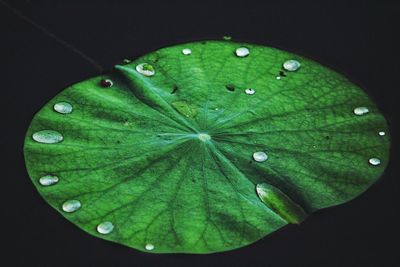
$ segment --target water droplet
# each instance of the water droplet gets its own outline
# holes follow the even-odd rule
[[[295,202],[287,195],[278,188],[270,184],[265,183],[261,183],[256,185],[256,192],[261,201],[270,209],[278,215],[283,219],[289,223],[298,224],[302,222],[307,216],[307,214],[301,206]]]
[[[63,211],[70,213],[75,211],[81,208],[81,202],[78,200],[69,200],[65,202],[64,202],[62,206]]]
[[[255,94],[255,90],[250,88],[246,88],[248,89],[245,89],[245,93],[248,95],[251,95]]]
[[[380,131],[378,134],[381,136],[385,136],[386,134],[384,131]]]
[[[102,87],[108,88],[113,86],[113,84],[112,80],[108,79],[102,79],[100,83]]]
[[[253,153],[253,159],[258,162],[263,162],[267,160],[268,159],[268,155],[264,152],[261,151]]]
[[[151,76],[155,75],[155,70],[153,66],[151,64],[147,63],[141,63],[136,66],[136,71],[140,73],[145,76]]]
[[[57,176],[51,175],[46,175],[44,176],[39,179],[39,183],[43,186],[48,186],[53,185],[57,183],[58,183],[59,179]]]
[[[228,84],[225,86],[228,91],[234,91],[235,89],[234,85],[232,84]]]
[[[58,102],[60,103],[56,103],[53,108],[55,108],[53,109],[59,113],[63,114],[67,114],[71,113],[73,109],[71,104],[70,104],[66,102]]]
[[[58,143],[62,141],[63,141],[63,136],[59,132],[52,130],[40,130],[42,131],[35,132],[32,136],[33,140],[37,141],[35,142],[50,144]]]
[[[196,116],[197,114],[197,110],[196,106],[193,105],[188,103],[185,101],[176,101],[171,103],[171,105],[180,113],[184,115],[189,118],[192,118]]]
[[[358,107],[356,108],[355,108],[353,112],[355,112],[353,113],[360,116],[368,113],[369,111],[370,110],[366,107]]]
[[[283,68],[288,71],[297,71],[300,67],[301,65],[299,61],[295,60],[288,60],[283,63]]]
[[[97,226],[97,231],[101,234],[108,234],[112,232],[114,228],[114,226],[110,221],[106,221],[101,223]]]
[[[182,53],[185,55],[190,55],[192,53],[191,49],[186,48],[182,50]]]
[[[145,245],[145,249],[150,251],[154,249],[155,248],[153,244],[149,243]]]
[[[203,133],[199,133],[198,136],[199,139],[204,142],[210,140],[211,138],[211,136],[207,134]]]
[[[248,48],[244,47],[239,47],[241,48],[237,48],[235,52],[236,56],[240,57],[244,57],[248,56],[250,52]]]
[[[276,79],[279,80],[282,78],[279,76],[277,76]]]
[[[381,163],[380,159],[376,158],[370,158],[369,161],[370,164],[376,166],[381,164]]]

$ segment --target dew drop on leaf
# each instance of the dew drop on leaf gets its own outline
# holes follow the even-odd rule
[[[102,87],[108,88],[113,86],[113,84],[112,80],[108,79],[102,79],[100,83]]]
[[[108,234],[112,232],[114,228],[114,227],[113,223],[109,221],[107,221],[100,223],[97,227],[97,231],[101,234]]]
[[[186,55],[190,55],[192,53],[191,49],[186,48],[182,50],[182,54]]]
[[[70,213],[75,211],[81,208],[81,202],[78,200],[69,200],[65,202],[64,202],[62,206],[63,211]]]
[[[251,95],[255,94],[255,90],[250,88],[246,88],[248,89],[245,89],[245,93],[248,95]]]
[[[359,115],[360,116],[368,113],[369,111],[370,110],[366,107],[358,107],[356,108],[355,108],[353,112],[354,112],[355,115]]]
[[[376,158],[370,158],[369,161],[370,164],[374,166],[380,165],[381,163],[380,159]]]
[[[299,61],[295,60],[288,60],[283,63],[283,67],[285,70],[293,72],[293,71],[297,71],[300,67],[301,65]]]
[[[52,130],[40,130],[42,131],[35,132],[32,136],[33,140],[37,141],[36,142],[48,144],[53,144],[61,142],[63,139],[63,138],[62,134],[56,131]]]
[[[263,162],[267,160],[268,159],[268,155],[264,152],[260,151],[258,152],[254,152],[253,155],[253,159],[258,162]]]
[[[236,56],[240,57],[244,57],[248,56],[250,52],[248,48],[244,47],[239,47],[241,48],[237,48],[235,52]]]
[[[53,108],[54,108],[55,111],[62,114],[67,114],[71,113],[73,109],[71,104],[66,102],[58,102],[60,103],[56,103]]]
[[[378,134],[381,136],[385,136],[386,133],[384,131],[380,131]]]
[[[145,249],[149,251],[153,250],[155,247],[153,244],[149,243],[145,245]]]
[[[257,184],[256,189],[257,194],[261,201],[269,208],[277,214],[283,219],[289,223],[298,224],[302,222],[307,216],[307,214],[300,205],[296,203],[288,196],[284,193],[278,188],[270,184],[265,183]]]
[[[57,183],[58,183],[59,179],[57,176],[51,175],[44,175],[46,176],[42,176],[39,180],[39,183],[43,186],[48,186],[53,185]]]
[[[155,70],[153,66],[151,64],[147,63],[141,63],[136,66],[136,71],[140,73],[145,76],[151,76],[155,75]]]

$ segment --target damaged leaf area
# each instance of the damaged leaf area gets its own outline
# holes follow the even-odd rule
[[[74,84],[57,95],[36,114],[26,134],[24,152],[28,173],[39,192],[50,205],[76,226],[95,236],[143,251],[155,253],[211,253],[235,249],[252,243],[289,223],[299,224],[314,211],[346,202],[361,194],[381,176],[388,162],[389,136],[386,120],[363,90],[341,75],[309,59],[273,48],[224,40],[195,42],[163,48],[134,60],[125,61],[110,73]]]

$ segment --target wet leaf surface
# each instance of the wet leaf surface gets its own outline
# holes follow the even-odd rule
[[[389,136],[386,122],[375,105],[360,88],[341,75],[315,62],[297,55],[268,47],[224,41],[208,41],[191,43],[164,48],[119,66],[111,73],[75,84],[67,88],[48,103],[36,114],[27,132],[24,149],[27,168],[33,182],[44,199],[70,221],[90,234],[144,251],[159,253],[209,253],[233,249],[252,243],[291,222],[297,223],[313,211],[346,202],[363,192],[382,175],[388,160]],[[274,195],[260,198],[255,187],[261,184],[273,189]],[[191,54],[183,53],[183,49],[190,49]]]

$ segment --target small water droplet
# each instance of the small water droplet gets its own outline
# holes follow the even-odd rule
[[[51,144],[58,143],[62,141],[63,141],[63,136],[59,132],[52,130],[40,130],[42,131],[35,132],[32,136],[33,140],[40,143]]]
[[[376,158],[370,158],[369,161],[370,164],[374,166],[380,165],[381,163],[380,159]]]
[[[153,244],[149,243],[145,245],[145,249],[150,251],[154,249],[155,248]]]
[[[114,228],[114,226],[110,221],[106,221],[101,223],[97,226],[97,231],[101,234],[108,234],[112,232]]]
[[[279,80],[282,78],[279,76],[277,76],[276,79]]]
[[[268,155],[264,152],[261,151],[253,153],[253,159],[258,162],[263,162],[267,160],[268,159]]]
[[[385,136],[386,133],[384,131],[380,131],[378,134],[381,136]]]
[[[155,75],[155,70],[153,66],[151,64],[147,63],[141,63],[136,66],[136,71],[140,73],[145,76],[151,76]]]
[[[369,111],[370,110],[366,107],[358,107],[356,108],[355,108],[353,112],[354,112],[355,115],[359,115],[360,116],[368,113]]]
[[[300,67],[301,65],[299,61],[295,60],[288,60],[283,63],[283,68],[288,71],[297,71]]]
[[[250,52],[248,48],[244,47],[239,47],[241,48],[237,48],[235,52],[236,56],[240,57],[244,57],[248,56]]]
[[[248,89],[245,89],[245,93],[248,95],[251,95],[255,94],[255,90],[250,88],[246,88]]]
[[[192,53],[191,49],[186,48],[182,50],[182,54],[186,55],[190,55]]]
[[[102,79],[100,83],[102,87],[108,88],[113,86],[113,84],[112,80],[108,79]]]
[[[39,179],[39,183],[43,186],[48,186],[53,185],[57,183],[58,183],[59,179],[57,176],[51,175],[46,175],[44,176]]]
[[[56,103],[53,108],[54,108],[55,111],[62,114],[67,114],[71,113],[73,109],[71,104],[70,104],[66,102],[58,102],[60,103]]]
[[[192,118],[196,116],[197,114],[197,110],[196,106],[193,105],[188,103],[185,101],[176,101],[171,103],[171,105],[180,113],[184,115],[189,118]]]
[[[70,213],[75,211],[81,208],[81,202],[78,200],[69,200],[65,202],[64,202],[62,206],[63,211]]]

